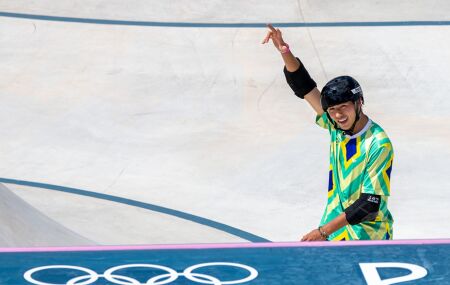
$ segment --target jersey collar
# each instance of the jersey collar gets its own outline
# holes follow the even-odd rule
[[[352,139],[360,136],[368,130],[372,123],[371,119],[369,117],[368,121],[362,130],[358,132],[358,133],[351,136],[347,135],[344,136],[347,138],[348,138]]]

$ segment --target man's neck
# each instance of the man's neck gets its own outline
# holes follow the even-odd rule
[[[359,133],[366,125],[368,121],[368,116],[362,113],[360,118],[356,124],[354,129],[353,132],[355,134]]]

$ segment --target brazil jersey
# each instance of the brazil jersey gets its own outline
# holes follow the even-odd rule
[[[378,215],[374,221],[368,221],[355,225],[347,225],[329,236],[329,240],[371,240],[392,239],[392,229],[393,219],[388,209],[387,204],[390,193],[390,177],[393,159],[393,147],[384,130],[377,124],[369,119],[368,123],[359,133],[352,136],[345,135],[342,131],[335,129],[327,114],[323,114],[316,117],[316,123],[329,131],[331,137],[328,197],[327,205],[320,223],[321,226],[326,224],[341,214],[348,207],[356,201],[362,193],[381,195],[380,209]]]

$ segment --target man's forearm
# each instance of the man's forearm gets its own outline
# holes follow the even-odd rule
[[[289,51],[289,52],[281,54],[284,61],[286,68],[289,72],[294,72],[300,67],[300,63],[299,62],[292,53],[292,52]]]
[[[344,212],[334,219],[322,227],[323,231],[324,231],[329,235],[330,235],[341,228],[349,224],[346,218],[346,216],[345,212]]]

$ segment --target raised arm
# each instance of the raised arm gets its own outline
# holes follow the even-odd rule
[[[281,53],[285,66],[284,72],[289,85],[297,96],[307,101],[318,115],[324,114],[320,101],[320,92],[317,88],[315,83],[309,76],[308,72],[299,59],[294,56],[290,50],[288,45],[283,40],[281,31],[279,29],[275,29],[271,24],[267,24],[269,30],[262,44],[267,44],[271,39],[276,49]]]

